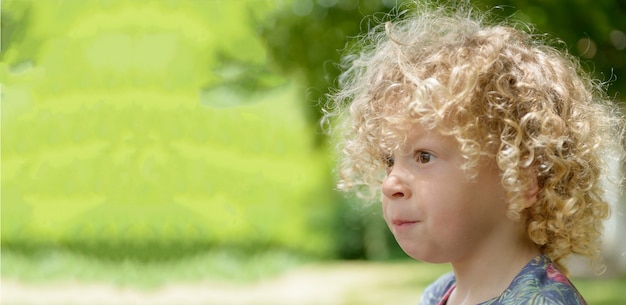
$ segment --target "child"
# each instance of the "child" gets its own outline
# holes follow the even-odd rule
[[[604,157],[623,157],[623,119],[618,116],[616,107],[602,94],[602,86],[583,73],[573,57],[541,42],[536,36],[507,25],[489,25],[471,9],[463,7],[452,10],[417,4],[416,14],[404,19],[377,26],[364,36],[357,52],[344,58],[347,69],[339,78],[340,89],[331,94],[326,119],[339,119],[337,130],[345,134],[341,149],[339,189],[350,190],[371,199],[382,197],[383,216],[402,249],[411,257],[431,263],[450,263],[454,273],[444,275],[426,289],[419,304],[586,304],[566,275],[565,258],[572,254],[586,256],[597,264],[602,223],[609,212],[599,180],[605,171]]]

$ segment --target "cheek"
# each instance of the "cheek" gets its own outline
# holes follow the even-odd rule
[[[454,227],[462,227],[467,222],[471,222],[476,213],[477,205],[480,200],[476,197],[475,189],[459,183],[455,188],[443,188],[438,190],[436,194],[431,194],[433,199],[427,207],[425,207],[427,215],[430,217],[435,226],[441,227],[441,229],[451,230]]]

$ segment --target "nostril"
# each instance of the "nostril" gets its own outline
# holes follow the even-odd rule
[[[392,197],[395,198],[400,198],[404,197],[404,193],[402,192],[397,192],[393,194]]]

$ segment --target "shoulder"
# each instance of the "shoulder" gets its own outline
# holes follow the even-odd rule
[[[437,305],[442,297],[443,297],[449,288],[455,283],[454,273],[450,272],[445,274],[440,277],[435,281],[428,286],[427,286],[422,295],[419,305]]]
[[[532,305],[536,304],[557,305],[586,305],[586,303],[580,294],[566,276],[546,256],[538,256],[530,262],[514,280],[506,291],[501,296],[499,304],[527,304]]]

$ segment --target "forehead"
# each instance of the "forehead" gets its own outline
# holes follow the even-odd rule
[[[446,140],[450,137],[443,135],[440,131],[427,127],[422,124],[413,124],[407,131],[407,136],[406,138],[408,143],[421,142],[439,141]]]
[[[438,129],[420,123],[416,123],[411,125],[403,131],[405,135],[394,138],[400,141],[392,145],[395,147],[394,151],[401,153],[408,153],[414,149],[447,150],[445,151],[458,150],[458,141],[453,136],[444,134]]]

